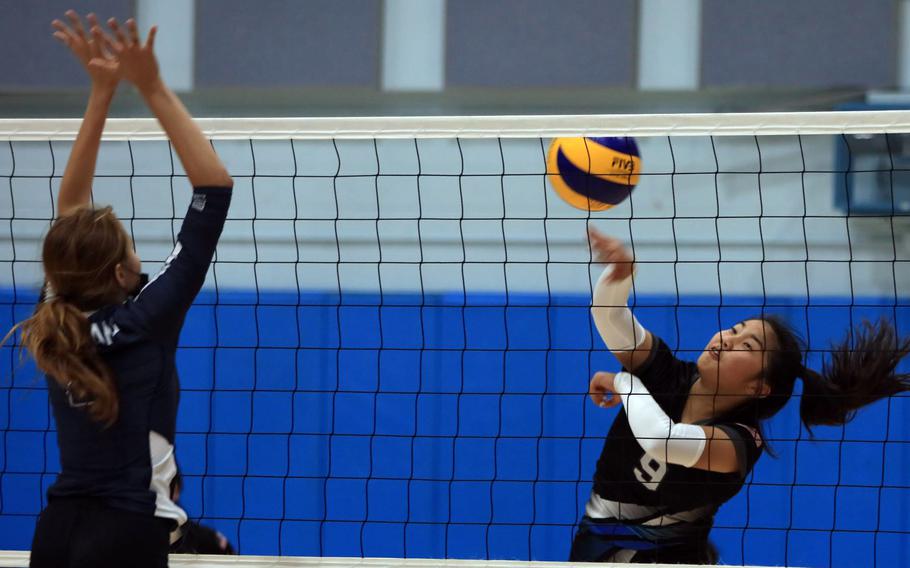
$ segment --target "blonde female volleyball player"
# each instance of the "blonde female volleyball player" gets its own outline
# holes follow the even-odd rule
[[[69,25],[54,20],[55,37],[68,46],[84,66],[93,81],[88,106],[60,186],[58,216],[44,239],[42,255],[46,281],[44,297],[32,316],[20,324],[23,343],[47,377],[49,396],[57,424],[61,471],[48,493],[48,504],[39,517],[32,544],[31,567],[166,567],[170,531],[187,518],[169,497],[169,484],[175,472],[174,443],[179,386],[174,363],[177,341],[186,313],[203,283],[225,220],[231,196],[232,180],[210,144],[174,94],[162,83],[153,49],[156,28],[152,28],[145,43],[140,42],[135,21],[129,20],[123,30],[114,19],[109,21],[113,38],[102,31],[90,16],[91,34],[86,32],[78,15],[68,12]],[[110,207],[94,208],[89,205],[94,167],[108,107],[121,76],[134,84],[170,139],[194,190],[176,245],[160,272],[146,285],[130,238]]]
[[[899,339],[887,321],[856,328],[852,344],[846,340],[835,348],[821,374],[804,366],[800,339],[778,318],[765,315],[737,323],[713,336],[695,363],[677,360],[663,341],[643,328],[626,305],[632,282],[632,258],[620,242],[591,229],[590,242],[597,261],[609,264],[596,284],[591,312],[602,339],[624,368],[619,374],[596,372],[590,383],[590,397],[602,408],[620,404],[624,407],[613,423],[597,464],[593,488],[571,550],[571,560],[682,563],[713,563],[717,559],[708,537],[717,508],[736,494],[764,449],[760,423],[776,414],[790,398],[797,377],[803,381],[800,417],[806,426],[844,424],[860,406],[910,389],[910,376],[894,373],[898,363],[910,350],[910,340]]]

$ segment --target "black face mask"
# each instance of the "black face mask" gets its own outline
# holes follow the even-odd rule
[[[149,282],[149,275],[146,273],[138,273],[139,280],[136,287],[129,293],[130,297],[136,297]]]

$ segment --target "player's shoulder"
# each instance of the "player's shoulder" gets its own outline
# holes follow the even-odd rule
[[[745,439],[753,444],[756,448],[760,449],[764,447],[764,442],[760,431],[758,427],[740,422],[735,422],[730,425],[737,429],[743,434]]]
[[[757,460],[758,456],[765,450],[765,445],[760,427],[756,424],[736,419],[727,421],[722,421],[712,424],[716,427],[719,427],[734,443],[739,449],[745,451],[748,455],[752,457],[752,461]]]
[[[680,387],[690,386],[697,374],[697,367],[694,363],[680,359],[663,338],[653,334],[653,342],[651,351],[646,360],[640,365],[635,374],[648,384],[678,383]]]
[[[147,339],[147,331],[142,314],[135,308],[133,300],[130,298],[121,303],[104,307],[88,315],[89,326],[91,335],[96,344],[102,347],[114,347],[143,341]]]

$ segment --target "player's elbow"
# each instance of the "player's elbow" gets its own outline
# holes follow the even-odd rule
[[[591,316],[597,330],[601,337],[603,336],[603,329],[606,324],[606,317],[602,310],[603,308],[592,306],[590,309]]]
[[[639,444],[648,456],[661,462],[668,463],[667,441],[658,439],[638,439]]]
[[[233,178],[229,174],[226,169],[222,169],[217,172],[213,172],[212,176],[214,181],[210,184],[212,187],[216,187],[233,188],[234,182]]]
[[[671,428],[669,436],[665,438],[653,437],[646,439],[637,439],[644,451],[651,457],[656,460],[685,467],[692,467],[698,463],[706,447],[706,441],[703,429],[698,426],[683,424],[676,424]]]
[[[617,333],[623,331],[617,329],[617,324],[622,324],[622,308],[618,309],[614,307],[596,306],[590,308],[592,318],[599,333],[605,341],[612,340]]]
[[[677,465],[689,468],[694,466],[698,461],[698,457],[694,457],[690,454],[680,454],[669,450],[666,440],[655,440],[650,443],[641,445],[648,456],[660,462]]]
[[[191,181],[193,187],[199,187],[222,188],[229,189],[233,188],[234,182],[231,176],[227,174],[227,171],[222,173],[213,173],[209,175],[199,176],[192,180]]]

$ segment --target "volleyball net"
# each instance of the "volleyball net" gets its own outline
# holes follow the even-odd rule
[[[564,561],[589,493],[596,460],[617,409],[601,410],[587,399],[588,381],[597,370],[618,370],[590,322],[591,285],[600,272],[585,239],[588,224],[623,240],[634,251],[638,269],[631,303],[639,320],[685,359],[695,359],[714,332],[760,313],[781,313],[809,343],[809,366],[820,367],[832,342],[865,319],[888,318],[902,335],[910,334],[910,112],[807,113],[803,114],[200,120],[236,182],[232,207],[206,285],[187,317],[177,357],[182,388],[176,453],[185,484],[180,501],[192,518],[223,533],[243,555]],[[737,496],[720,509],[711,535],[725,564],[795,566],[905,565],[910,559],[910,397],[900,396],[868,406],[844,427],[817,427],[813,438],[799,425],[799,386],[793,400],[767,425],[766,436],[778,456],[764,455]],[[79,121],[3,120],[0,124],[0,316],[4,330],[31,314],[41,283],[40,242],[55,214],[55,197]],[[110,120],[100,154],[92,198],[113,207],[133,237],[146,271],[154,272],[171,252],[191,191],[173,151],[152,120]],[[54,428],[43,379],[32,363],[19,361],[14,342],[0,348],[0,550],[27,550],[46,490],[59,468]],[[625,202],[605,212],[578,211],[561,200],[547,183],[546,153],[552,136],[635,136],[644,163],[639,184]]]

